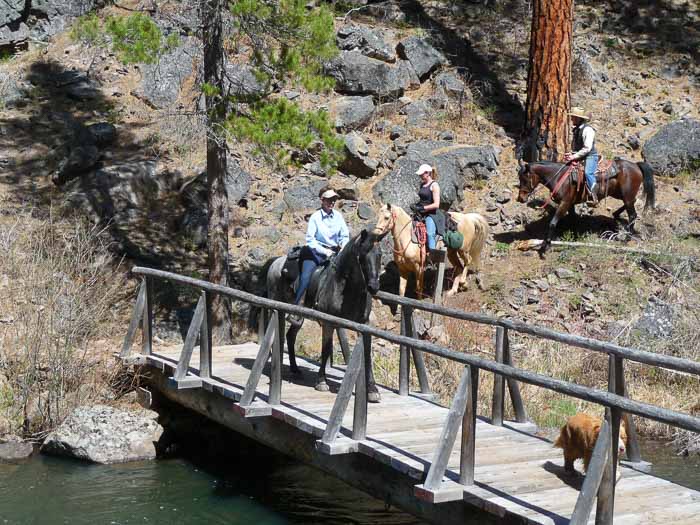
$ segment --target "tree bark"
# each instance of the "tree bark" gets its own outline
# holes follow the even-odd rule
[[[226,0],[204,0],[203,5],[204,81],[212,87],[218,88],[218,93],[206,92],[206,107],[208,119],[207,132],[207,178],[208,200],[208,252],[209,282],[228,287],[228,238],[229,216],[228,195],[225,181],[227,168],[227,148],[223,125],[227,114],[226,100],[221,95],[224,91],[223,9],[227,6]],[[231,311],[229,300],[218,294],[208,294],[208,318],[212,328],[212,341],[217,344],[228,343],[232,340]]]
[[[527,93],[524,158],[528,161],[549,160],[558,161],[568,149],[570,130],[568,113],[571,101],[570,92],[572,51],[573,13],[573,0],[534,0],[531,31]]]

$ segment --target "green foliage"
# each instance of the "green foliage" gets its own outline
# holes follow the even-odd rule
[[[258,81],[264,85],[302,86],[310,92],[323,92],[331,89],[336,81],[323,74],[323,64],[337,54],[332,8],[325,5],[308,10],[305,0],[241,0],[230,4],[229,8],[233,16],[235,29],[233,38],[237,47],[252,47],[252,53],[249,62]],[[319,161],[326,167],[333,167],[340,157],[342,142],[336,135],[325,111],[304,111],[294,102],[262,95],[255,101],[247,94],[233,97],[233,102],[245,102],[250,104],[245,112],[228,116],[227,123],[230,133],[239,140],[248,140],[259,146],[260,151],[275,157],[278,162],[289,162],[288,149],[306,149],[321,140],[326,148],[319,153]],[[218,93],[204,84],[203,92],[211,96]]]
[[[112,47],[117,53],[120,59],[124,64],[139,63],[154,63],[164,53],[178,46],[179,42],[179,36],[176,32],[164,37],[160,29],[150,17],[143,13],[135,13],[127,17],[121,16],[109,16],[103,24],[97,15],[93,12],[79,18],[71,29],[70,36],[74,41],[94,46],[105,46],[109,37]]]
[[[164,38],[160,29],[150,17],[142,13],[135,13],[127,17],[111,16],[105,21],[105,29],[111,35],[113,42],[113,47],[119,55],[121,61],[126,64],[137,63],[154,63],[160,55],[177,46],[179,41],[178,35],[174,33]]]
[[[102,29],[100,20],[96,14],[93,12],[78,18],[74,24],[70,32],[70,37],[76,42],[84,43],[90,45],[99,45],[104,44],[104,35]]]
[[[543,420],[541,426],[548,428],[560,427],[565,423],[567,419],[577,413],[577,406],[571,399],[555,399],[548,408],[546,406],[542,419]]]
[[[501,242],[497,242],[494,247],[494,250],[496,253],[503,254],[507,253],[510,249],[510,245],[506,243]]]
[[[260,152],[274,156],[278,162],[289,162],[288,153],[284,148],[277,148],[280,143],[296,149],[308,149],[318,140],[322,141],[326,147],[318,156],[323,166],[333,166],[342,152],[343,142],[335,133],[325,110],[311,111],[303,111],[298,105],[283,98],[267,101],[259,101],[251,104],[248,113],[244,115],[234,114],[230,115],[227,122],[228,129],[233,136],[241,140],[248,140],[258,145]]]
[[[14,58],[14,54],[12,51],[8,50],[0,50],[0,64],[8,63],[9,62]]]

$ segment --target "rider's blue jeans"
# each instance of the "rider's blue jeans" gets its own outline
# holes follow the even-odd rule
[[[294,305],[300,303],[309,284],[314,270],[322,263],[325,258],[317,254],[311,249],[307,247],[305,256],[303,260],[300,275],[299,286],[296,292]]]
[[[598,164],[599,159],[599,155],[591,153],[585,159],[585,173],[586,183],[589,189],[589,190],[595,185],[596,181],[595,174]]]
[[[425,219],[426,230],[427,234],[427,247],[432,250],[436,248],[436,236],[437,230],[436,225],[432,216],[428,214]]]

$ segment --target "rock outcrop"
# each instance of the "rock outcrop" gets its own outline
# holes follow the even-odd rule
[[[643,145],[642,154],[646,162],[650,164],[655,172],[663,175],[674,176],[684,169],[692,168],[700,170],[700,121],[688,118],[676,121],[663,127]]]

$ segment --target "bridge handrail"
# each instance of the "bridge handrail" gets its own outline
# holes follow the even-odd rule
[[[700,432],[700,419],[683,413],[637,401],[605,391],[553,378],[468,354],[459,353],[429,342],[395,334],[378,328],[353,322],[311,309],[257,296],[250,293],[214,284],[209,282],[164,271],[136,266],[131,270],[134,274],[163,279],[191,286],[251,303],[264,308],[279,310],[288,313],[297,313],[310,318],[402,345],[467,365],[472,366],[573,397],[647,418],[691,431]],[[406,298],[416,304],[405,303],[415,307],[421,307],[420,303]],[[682,359],[689,364],[700,365],[692,361]]]
[[[491,315],[469,312],[400,296],[380,291],[374,296],[383,301],[453,318],[487,325],[498,326],[517,332],[574,346],[623,358],[628,360],[692,374],[700,375],[700,362],[630,348],[586,337],[559,332],[548,328],[529,324],[522,321],[503,319]]]

